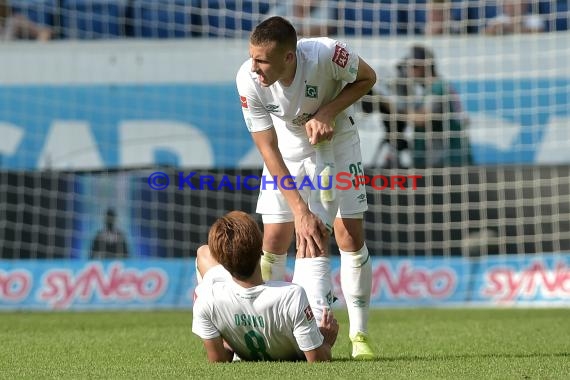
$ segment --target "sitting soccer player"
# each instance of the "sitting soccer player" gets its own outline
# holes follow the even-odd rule
[[[215,221],[209,232],[207,244],[198,249],[196,263],[199,284],[196,289],[193,310],[192,331],[202,339],[209,362],[232,362],[235,353],[241,360],[306,360],[310,362],[331,360],[331,350],[338,333],[338,323],[329,309],[325,311],[319,329],[313,314],[306,294],[303,288],[295,284],[277,281],[264,282],[261,275],[260,260],[262,253],[262,234],[257,223],[245,212],[233,211]]]

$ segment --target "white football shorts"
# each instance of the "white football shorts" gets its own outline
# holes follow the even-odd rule
[[[361,184],[356,186],[354,181],[355,175],[364,175],[363,171],[362,158],[359,139],[352,138],[341,142],[335,141],[334,146],[335,165],[336,175],[333,179],[336,195],[339,199],[339,209],[337,213],[337,218],[344,218],[363,219],[363,213],[368,209],[365,185]],[[294,222],[294,216],[289,207],[285,198],[275,183],[271,183],[273,179],[265,165],[264,166],[256,212],[262,215],[263,224]],[[283,159],[291,174],[295,178],[296,186],[305,202],[308,202],[310,191],[319,191],[323,186],[315,176],[315,154],[304,159],[295,161]]]

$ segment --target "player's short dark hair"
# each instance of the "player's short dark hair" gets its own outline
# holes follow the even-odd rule
[[[274,42],[286,49],[296,50],[297,38],[296,30],[290,22],[284,18],[279,16],[274,16],[265,20],[256,26],[250,37],[250,43],[255,46],[259,46],[267,43]]]
[[[210,229],[208,237],[208,245],[213,258],[218,262],[234,277],[241,280],[251,277],[255,270],[262,255],[262,251],[263,237],[258,224],[251,216],[244,212],[240,211],[232,211],[217,220]]]

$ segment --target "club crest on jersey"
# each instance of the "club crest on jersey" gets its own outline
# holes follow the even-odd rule
[[[305,97],[312,98],[318,98],[318,86],[308,85],[306,85],[305,93]]]
[[[304,310],[305,315],[307,319],[307,321],[310,321],[314,319],[314,315],[310,306],[309,304]]]
[[[248,108],[247,99],[245,96],[240,96],[241,106],[243,108]]]
[[[336,45],[334,54],[332,58],[332,61],[339,66],[343,68],[345,68],[348,62],[349,54],[348,50],[342,46],[340,45]]]

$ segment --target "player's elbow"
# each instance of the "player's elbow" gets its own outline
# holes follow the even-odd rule
[[[210,353],[210,351],[207,355],[208,361],[211,363],[225,363],[232,362],[233,358],[233,353],[226,352],[220,353]]]
[[[228,363],[232,361],[225,358],[208,358],[208,361],[211,363]]]
[[[366,70],[364,77],[365,82],[367,85],[367,92],[373,88],[377,81],[377,76],[375,71],[369,66],[368,67],[367,65]]]
[[[363,90],[363,96],[370,91],[376,83],[377,79],[376,73],[372,67],[368,65],[364,60],[360,60],[358,68],[358,72],[356,78],[356,82],[359,82],[360,86]]]
[[[210,363],[229,362],[233,361],[233,356],[234,352],[221,337],[217,337],[213,339],[208,339],[203,341],[205,350],[207,355],[207,358]]]
[[[370,77],[369,81],[370,89],[375,85],[377,81],[377,77],[376,73],[372,68],[371,70]]]
[[[308,363],[312,363],[315,362],[332,361],[332,353],[330,345],[324,343],[316,349],[304,352]]]

